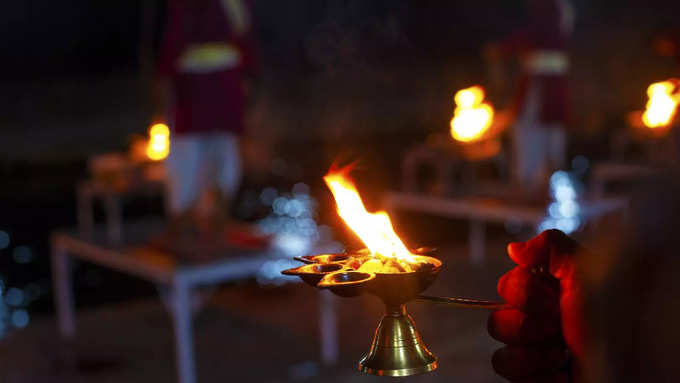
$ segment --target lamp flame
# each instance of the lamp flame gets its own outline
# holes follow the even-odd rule
[[[148,158],[155,161],[159,161],[164,159],[168,156],[170,149],[170,132],[168,126],[162,123],[158,123],[151,126],[149,130],[149,138],[146,151]]]
[[[649,98],[645,111],[642,116],[642,120],[645,126],[652,129],[668,126],[672,121],[677,111],[678,103],[680,103],[680,93],[676,88],[676,84],[670,81],[665,81],[652,84],[648,87],[647,93]]]
[[[387,258],[392,258],[408,269],[408,264],[413,264],[419,262],[407,248],[395,232],[387,212],[381,211],[372,214],[366,210],[354,183],[349,176],[351,165],[340,169],[331,168],[324,179],[334,197],[339,215],[369,249],[373,257],[381,256]]]
[[[457,92],[454,98],[456,105],[453,118],[450,123],[451,130],[450,131],[451,135],[455,140],[463,142],[471,142],[480,139],[492,124],[494,115],[494,108],[488,103],[484,102],[485,93],[482,87],[478,86],[474,86],[469,88],[463,89]]]

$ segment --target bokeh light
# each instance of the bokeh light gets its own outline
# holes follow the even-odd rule
[[[10,246],[10,237],[8,233],[6,231],[0,230],[0,250],[5,249]]]
[[[33,259],[33,252],[29,247],[25,246],[18,246],[13,249],[12,256],[15,262],[21,264],[25,264],[30,263]]]
[[[24,291],[16,287],[12,287],[7,290],[5,297],[5,301],[8,305],[17,307],[25,304],[25,296]]]
[[[13,326],[19,328],[23,328],[27,326],[30,320],[29,315],[27,311],[23,309],[20,309],[13,311],[11,315],[11,322]]]
[[[550,177],[550,189],[553,200],[549,205],[547,211],[547,217],[539,224],[538,229],[539,232],[550,229],[558,229],[569,234],[579,229],[582,225],[582,221],[580,217],[581,207],[578,201],[579,195],[578,187],[570,175],[564,171],[557,171]]]

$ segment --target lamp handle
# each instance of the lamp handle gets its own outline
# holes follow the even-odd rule
[[[441,297],[420,295],[414,300],[422,302],[451,305],[463,308],[481,309],[498,310],[507,308],[510,306],[504,302],[498,302],[483,300],[478,300],[461,298]]]

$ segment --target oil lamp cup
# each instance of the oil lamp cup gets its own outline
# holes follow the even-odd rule
[[[282,275],[297,276],[306,283],[312,286],[316,286],[325,276],[339,271],[343,269],[344,265],[340,263],[332,263],[311,263],[295,268],[282,271]]]
[[[349,260],[350,256],[346,254],[320,254],[318,255],[308,255],[299,257],[295,257],[295,259],[303,263],[308,264],[322,264],[340,262],[345,262]]]

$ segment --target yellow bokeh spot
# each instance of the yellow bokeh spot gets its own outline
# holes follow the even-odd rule
[[[167,125],[162,123],[158,123],[151,126],[149,130],[149,139],[147,144],[146,153],[149,159],[156,161],[164,160],[169,155],[170,147],[170,131]]]
[[[677,111],[678,104],[680,101],[680,92],[674,92],[676,85],[669,81],[665,81],[652,84],[648,88],[647,92],[649,99],[642,117],[643,124],[651,129],[668,126],[672,121]]]
[[[463,89],[457,92],[454,98],[456,105],[453,118],[450,123],[450,131],[451,135],[455,140],[463,142],[471,142],[480,139],[489,128],[493,122],[494,110],[490,104],[484,102],[485,93],[482,87],[474,86],[469,88]]]

